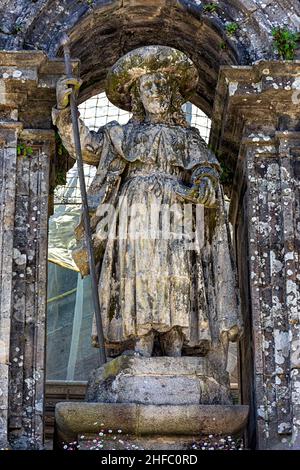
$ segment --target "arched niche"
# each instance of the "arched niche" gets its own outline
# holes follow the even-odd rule
[[[242,61],[242,56],[235,43],[228,38],[222,29],[207,17],[197,17],[194,12],[181,8],[174,1],[172,7],[158,9],[158,5],[166,2],[151,2],[145,7],[113,9],[108,7],[100,8],[87,15],[69,30],[71,56],[79,59],[81,64],[80,73],[83,82],[80,95],[81,102],[93,95],[104,90],[107,72],[117,59],[131,50],[145,45],[158,44],[174,47],[186,53],[195,63],[199,72],[199,81],[197,89],[192,101],[209,116],[211,116],[215,91],[220,65],[236,65]],[[51,47],[51,52],[61,57],[62,51],[57,40]]]

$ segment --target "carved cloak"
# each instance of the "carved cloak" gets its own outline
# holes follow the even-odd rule
[[[98,154],[100,159],[96,175],[88,191],[91,219],[96,257],[100,264],[99,291],[105,337],[108,343],[121,342],[147,333],[152,327],[161,333],[176,325],[181,326],[185,335],[185,344],[193,348],[208,349],[214,344],[218,345],[222,334],[236,325],[240,326],[240,315],[234,265],[231,250],[231,242],[222,189],[219,184],[217,189],[216,208],[204,210],[204,245],[196,252],[188,255],[189,259],[182,267],[185,274],[189,276],[180,288],[177,284],[178,292],[166,301],[175,302],[179,295],[178,308],[175,304],[173,319],[159,313],[159,301],[155,302],[158,322],[153,322],[154,317],[141,306],[145,301],[145,296],[152,296],[156,286],[143,283],[138,290],[140,272],[127,274],[132,268],[131,262],[121,276],[119,272],[121,261],[133,256],[132,247],[123,244],[121,248],[118,240],[110,240],[102,236],[103,225],[99,224],[103,217],[103,208],[106,203],[116,208],[128,173],[126,169],[138,160],[137,172],[143,171],[143,164],[149,160],[149,156],[158,141],[161,148],[168,152],[173,148],[173,153],[167,172],[173,166],[179,166],[182,171],[181,175],[186,175],[200,168],[205,170],[218,169],[219,165],[214,155],[209,150],[195,128],[177,129],[172,137],[162,144],[162,137],[149,144],[149,135],[145,138],[129,124],[123,127],[113,121],[92,138],[102,144]],[[82,274],[87,274],[88,269],[84,246],[80,246],[74,253],[74,258]],[[168,262],[172,264],[172,269],[180,278],[180,262],[171,261],[172,251]],[[106,214],[107,227],[116,224],[115,214]],[[82,223],[76,230],[78,242],[82,241],[83,234]],[[145,150],[144,157],[138,149],[139,142]],[[119,249],[127,250],[120,258]],[[139,315],[138,308],[143,309],[143,314]],[[170,275],[165,282],[172,282]],[[135,280],[131,286],[132,274]],[[152,305],[146,300],[146,306]]]

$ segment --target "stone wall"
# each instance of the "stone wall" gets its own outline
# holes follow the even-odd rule
[[[64,64],[59,61],[49,61],[43,52],[0,52],[0,59],[0,117],[0,199],[0,271],[1,275],[0,308],[0,431],[1,447],[11,445],[16,448],[41,448],[43,443],[45,331],[48,228],[48,214],[50,190],[50,168],[54,161],[55,147],[55,135],[51,122],[51,109],[55,102],[55,89],[56,79],[64,72]]]
[[[82,101],[102,89],[108,68],[122,55],[134,48],[150,44],[159,44],[172,46],[184,50],[196,63],[201,76],[194,102],[210,116],[212,111],[214,96],[220,65],[249,64],[256,60],[274,57],[271,32],[273,26],[288,24],[293,31],[299,29],[300,5],[298,0],[267,0],[263,2],[259,0],[218,0],[218,9],[211,14],[204,8],[209,1],[191,0],[40,0],[33,2],[26,0],[0,0],[0,46],[8,50],[43,50],[51,57],[61,56],[60,40],[62,31],[70,35],[72,56],[81,60],[81,76],[84,81],[81,94]],[[228,34],[226,28],[230,23],[236,23],[238,29],[233,35]]]
[[[222,68],[216,97],[212,140],[225,161],[232,161],[233,155],[238,155],[231,205],[231,219],[235,229],[235,241],[245,324],[245,338],[241,345],[242,385],[243,402],[252,403],[252,416],[250,420],[248,437],[252,443],[255,434],[258,448],[281,448],[290,447],[299,449],[299,398],[299,322],[300,300],[299,283],[300,276],[299,253],[299,186],[300,124],[300,62],[288,63],[262,62],[252,67]]]

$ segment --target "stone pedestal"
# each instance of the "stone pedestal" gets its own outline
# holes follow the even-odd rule
[[[56,423],[56,446],[61,447],[74,441],[99,440],[99,432],[103,431],[107,435],[111,434],[130,443],[134,443],[140,448],[155,449],[172,449],[176,450],[187,449],[202,436],[215,435],[228,435],[235,436],[242,433],[246,425],[249,410],[248,406],[232,405],[147,405],[128,403],[99,403],[63,402],[56,405],[55,417]],[[114,449],[117,444],[112,440],[107,442],[107,448]]]
[[[107,363],[102,367],[93,372],[89,381],[86,399],[91,402],[118,403],[129,403],[159,405],[174,405],[211,404],[231,404],[228,372],[220,373],[206,357],[180,357],[176,358],[166,357],[152,357],[148,358],[130,357],[123,355]]]
[[[103,438],[103,444],[105,449],[129,448],[133,445],[141,449],[172,449],[176,450],[187,449],[203,435],[236,435],[242,432],[247,422],[248,406],[237,406],[231,404],[229,389],[228,373],[220,374],[206,357],[184,357],[178,358],[160,357],[142,358],[134,356],[120,356],[94,371],[89,381],[86,399],[90,402],[82,403],[59,403],[56,407],[57,442],[60,447],[71,442],[78,441],[81,449],[93,446],[93,440],[99,440],[99,431],[107,435],[108,439]],[[119,438],[123,443],[120,448]],[[123,436],[117,435],[120,430]]]

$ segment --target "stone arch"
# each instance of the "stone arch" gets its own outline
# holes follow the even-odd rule
[[[234,42],[229,41],[219,24],[208,16],[200,13],[185,2],[155,1],[141,2],[125,2],[120,6],[118,2],[98,6],[83,15],[67,27],[71,42],[71,55],[81,60],[81,76],[84,82],[81,91],[80,101],[83,101],[95,93],[103,90],[106,75],[108,70],[118,58],[130,50],[147,44],[160,44],[173,46],[186,52],[196,64],[199,71],[200,80],[194,99],[195,103],[211,116],[215,87],[217,81],[220,64],[238,64],[245,61],[242,51]],[[47,44],[47,52],[52,56],[61,56],[61,50],[59,46],[61,31],[56,30],[54,35]],[[36,20],[30,37],[36,45],[36,35],[40,33],[41,23]],[[223,50],[221,44],[226,45]]]
[[[60,56],[61,52],[59,46],[60,36],[63,31],[70,35],[72,56],[81,59],[81,73],[84,81],[81,97],[82,101],[102,89],[107,70],[118,57],[132,49],[141,45],[157,43],[166,44],[181,49],[189,54],[199,68],[200,80],[194,101],[206,114],[211,115],[215,89],[220,65],[234,65],[249,64],[255,60],[270,57],[272,53],[271,28],[279,24],[288,24],[296,29],[300,11],[299,1],[295,0],[257,2],[256,0],[241,0],[217,1],[218,7],[216,12],[210,13],[205,10],[206,2],[195,0],[100,0],[40,0],[32,2],[13,0],[7,9],[7,0],[0,0],[0,12],[3,8],[2,21],[0,25],[0,44],[7,49],[39,49],[44,51],[51,57]],[[226,32],[226,25],[233,22],[239,26],[237,32],[230,38]]]

